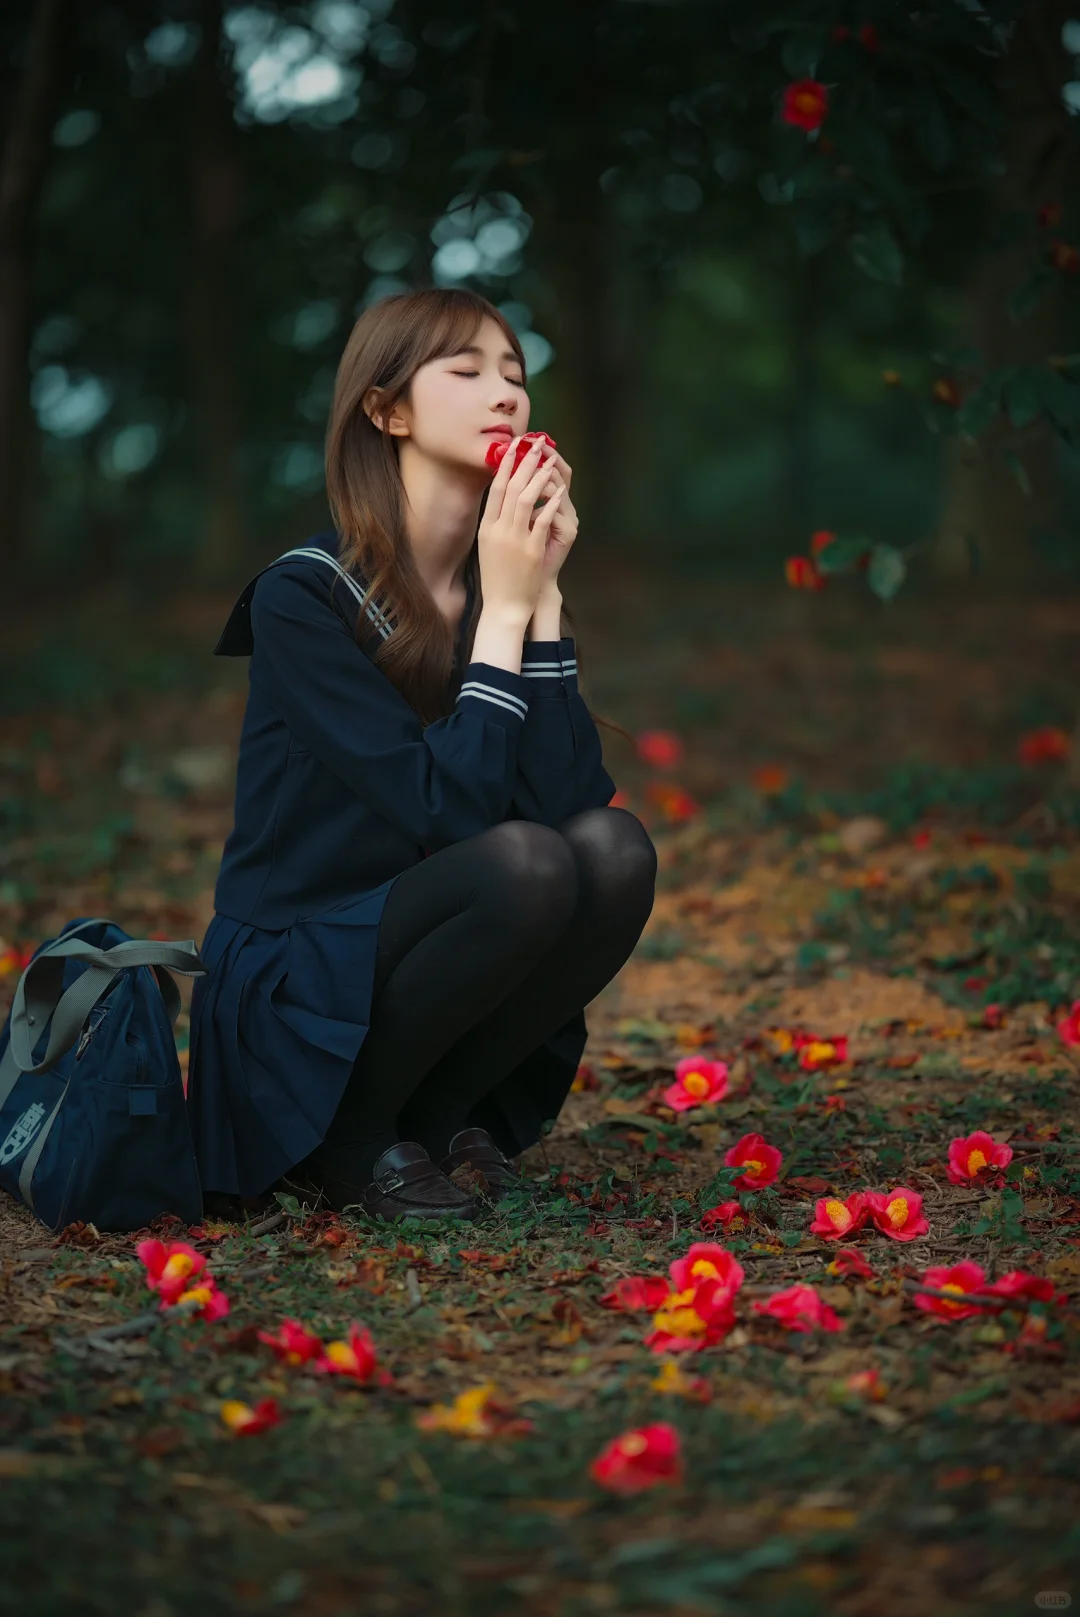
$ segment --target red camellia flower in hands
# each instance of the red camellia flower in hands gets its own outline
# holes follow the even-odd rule
[[[299,1321],[287,1317],[280,1326],[276,1335],[262,1330],[257,1332],[258,1339],[270,1347],[281,1361],[292,1366],[296,1366],[316,1360],[322,1355],[323,1345],[320,1338],[307,1330]]]
[[[683,757],[683,742],[674,732],[662,730],[646,730],[637,736],[637,754],[642,761],[653,767],[666,768],[677,764]]]
[[[716,1279],[707,1279],[670,1295],[663,1306],[653,1317],[653,1329],[644,1339],[644,1344],[655,1353],[687,1351],[698,1351],[722,1339],[733,1329],[736,1322],[733,1299],[736,1290]]]
[[[522,460],[529,451],[534,441],[541,440],[553,449],[557,442],[544,431],[529,431],[522,435],[515,453],[515,459],[512,471],[516,471]],[[511,439],[503,437],[495,437],[489,445],[485,455],[485,464],[493,471],[497,471],[508,449]],[[541,451],[541,463],[546,457]]]
[[[848,1039],[844,1036],[829,1039],[799,1034],[795,1040],[795,1046],[798,1051],[798,1064],[805,1070],[816,1070],[828,1066],[846,1063],[848,1056]]]
[[[868,1214],[864,1194],[855,1192],[844,1201],[834,1198],[822,1198],[817,1201],[814,1220],[810,1226],[810,1232],[828,1239],[842,1239],[860,1228],[866,1221]]]
[[[227,1400],[220,1405],[220,1418],[235,1436],[255,1435],[282,1423],[283,1417],[276,1401],[272,1398],[265,1398],[253,1406],[239,1400]]]
[[[678,1113],[702,1105],[716,1104],[728,1091],[728,1066],[723,1061],[713,1060],[698,1055],[684,1058],[675,1065],[675,1082],[663,1091],[662,1097],[665,1104]]]
[[[1056,1024],[1056,1030],[1061,1040],[1066,1044],[1072,1046],[1080,1045],[1080,1000],[1074,1000],[1068,1014]]]
[[[818,571],[812,559],[802,556],[792,556],[785,561],[785,577],[788,585],[794,588],[810,589],[819,591],[825,587],[825,577]]]
[[[379,1385],[388,1385],[392,1379],[389,1372],[378,1368],[377,1357],[370,1329],[353,1325],[350,1329],[347,1339],[328,1342],[322,1357],[314,1365],[318,1372],[348,1377],[362,1384],[373,1380]]]
[[[595,1481],[612,1492],[627,1494],[636,1493],[660,1484],[679,1483],[682,1479],[681,1441],[677,1430],[668,1423],[658,1422],[628,1431],[611,1441],[589,1465],[589,1473]]]
[[[949,1145],[947,1175],[951,1183],[962,1185],[985,1182],[991,1169],[1003,1169],[1012,1161],[1013,1151],[1008,1144],[996,1143],[986,1131],[976,1130],[971,1135],[954,1139]]]
[[[786,86],[782,97],[781,114],[784,121],[793,126],[809,131],[819,128],[824,121],[828,110],[828,92],[825,85],[811,78],[805,78],[793,82]]]
[[[742,1137],[725,1155],[726,1166],[742,1167],[743,1172],[733,1180],[735,1187],[741,1190],[756,1190],[766,1187],[775,1180],[783,1159],[781,1151],[765,1142],[763,1136],[757,1132],[750,1132]]]
[[[735,1228],[745,1224],[746,1216],[739,1202],[735,1200],[730,1200],[704,1212],[700,1221],[700,1228],[704,1231],[709,1231],[719,1227],[724,1229]]]
[[[818,1329],[837,1331],[844,1329],[843,1323],[833,1309],[820,1298],[814,1288],[808,1284],[796,1283],[774,1294],[766,1300],[757,1300],[752,1303],[752,1310],[760,1315],[776,1320],[790,1330],[802,1332]]]
[[[634,1312],[641,1311],[654,1312],[662,1306],[672,1289],[666,1278],[658,1276],[645,1277],[629,1276],[618,1279],[613,1287],[599,1298],[600,1306],[616,1311]]]
[[[922,1283],[935,1290],[950,1293],[946,1298],[917,1292],[914,1296],[915,1306],[924,1311],[942,1317],[956,1320],[981,1313],[984,1305],[963,1300],[973,1293],[979,1294],[986,1290],[985,1273],[981,1265],[970,1260],[964,1260],[953,1265],[930,1267],[920,1277]]]
[[[929,1225],[921,1210],[923,1198],[919,1193],[906,1187],[899,1186],[887,1193],[865,1192],[865,1198],[868,1211],[878,1229],[893,1239],[907,1241],[929,1233]]]
[[[1035,765],[1050,762],[1062,762],[1068,760],[1070,748],[1069,737],[1065,730],[1054,726],[1043,726],[1025,733],[1020,739],[1017,750],[1019,761],[1027,765]]]
[[[842,1247],[837,1250],[834,1257],[827,1266],[827,1271],[840,1277],[855,1275],[862,1278],[872,1278],[875,1272],[872,1266],[858,1249],[853,1247]]]
[[[735,1294],[744,1282],[744,1270],[732,1253],[718,1244],[694,1242],[683,1257],[672,1262],[669,1268],[673,1288],[680,1291],[707,1281],[716,1281]]]
[[[158,1293],[164,1306],[172,1305],[191,1284],[193,1279],[205,1270],[208,1259],[186,1243],[178,1241],[164,1243],[153,1238],[137,1243],[136,1254],[146,1269],[147,1288]]]

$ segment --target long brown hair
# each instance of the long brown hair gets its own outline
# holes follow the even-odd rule
[[[385,297],[370,305],[355,322],[338,367],[326,438],[325,467],[328,502],[340,537],[340,562],[366,586],[366,596],[394,615],[394,630],[375,650],[373,661],[427,724],[453,711],[452,680],[455,646],[450,627],[420,575],[406,537],[404,496],[395,436],[377,426],[362,405],[371,388],[377,389],[384,425],[399,400],[408,401],[413,374],[429,361],[457,353],[474,339],[485,317],[497,322],[526,377],[525,357],[515,332],[498,309],[483,296],[465,288],[422,288]],[[463,667],[470,661],[476,627],[483,604],[476,537],[465,567],[473,592],[470,614],[463,626]],[[635,742],[628,730],[590,710],[591,718]],[[572,616],[564,601],[560,634],[576,634]],[[358,634],[367,628],[363,611],[358,615]],[[577,647],[580,689],[581,654]],[[482,521],[486,491],[479,512]]]

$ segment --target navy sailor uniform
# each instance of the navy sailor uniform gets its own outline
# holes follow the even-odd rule
[[[191,1005],[189,1091],[191,1119],[204,1191],[258,1195],[316,1148],[334,1115],[369,1024],[379,921],[396,876],[431,853],[514,817],[556,827],[575,812],[609,803],[617,788],[603,765],[600,738],[577,686],[573,638],[524,642],[520,674],[477,660],[462,671],[463,632],[474,597],[471,580],[454,656],[454,711],[427,725],[372,660],[372,652],[394,629],[393,615],[365,596],[364,581],[341,566],[337,533],[322,533],[262,569],[240,594],[214,654],[250,656],[249,689],[239,745],[234,826],[226,841],[214,894],[215,910],[199,952],[209,972],[195,982]],[[496,1086],[485,1106],[485,1124],[509,1155],[535,1144],[545,1120],[557,1116],[581,1059],[588,1032],[581,1009]],[[355,635],[363,611],[362,645]]]

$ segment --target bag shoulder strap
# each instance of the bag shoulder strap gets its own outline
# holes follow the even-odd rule
[[[17,1071],[36,1075],[48,1070],[76,1041],[92,1008],[106,993],[119,973],[127,967],[151,966],[155,971],[171,1024],[175,1023],[181,999],[169,971],[190,975],[204,975],[207,969],[199,957],[194,940],[180,941],[130,939],[104,951],[68,934],[53,941],[26,967],[17,985],[11,1011],[9,1045],[1,1067],[5,1068],[13,1061]],[[66,991],[62,991],[64,963],[68,958],[82,961],[87,967]],[[48,1045],[42,1060],[34,1065],[32,1051],[45,1024],[50,1024]],[[0,1077],[0,1104],[6,1098]]]

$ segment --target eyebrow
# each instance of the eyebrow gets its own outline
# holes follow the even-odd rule
[[[447,357],[457,357],[463,354],[469,354],[484,357],[484,350],[476,345],[468,345],[456,351],[456,353]],[[518,356],[511,351],[507,350],[500,355],[500,359],[520,364]]]

